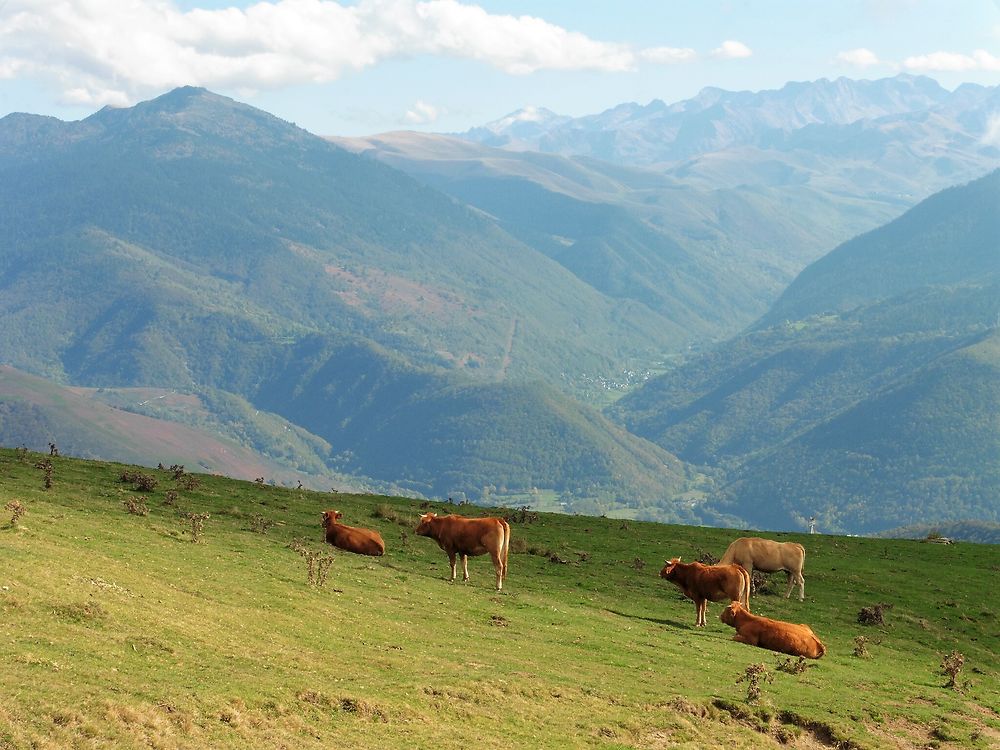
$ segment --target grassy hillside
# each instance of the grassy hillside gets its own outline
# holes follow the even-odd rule
[[[762,595],[753,601],[757,612],[811,624],[830,648],[827,656],[798,675],[777,670],[781,656],[732,642],[713,604],[707,629],[694,629],[694,606],[656,576],[664,557],[719,553],[737,532],[578,517],[514,514],[515,547],[506,590],[496,594],[484,559],[473,559],[469,584],[446,582],[446,556],[430,541],[411,534],[420,506],[415,500],[286,490],[204,475],[175,481],[169,472],[152,472],[159,484],[145,494],[118,480],[125,466],[54,458],[52,489],[44,489],[39,455],[0,450],[0,506],[17,499],[27,511],[16,524],[0,523],[0,605],[4,668],[0,673],[0,748],[201,748],[457,748],[496,742],[512,748],[695,748],[828,747],[858,748],[994,747],[1000,739],[999,610],[981,586],[1000,569],[1000,547],[792,535],[807,545],[806,603]],[[334,553],[326,585],[309,585],[305,558],[288,546],[297,538],[305,550],[321,554],[319,511],[339,507],[349,521],[381,530],[389,551],[379,560]],[[773,674],[757,706],[746,704],[746,684],[736,680],[753,663],[763,663]],[[941,658],[956,649],[966,657],[957,690],[944,687]],[[882,626],[859,625],[857,612],[876,603],[891,603]],[[210,513],[197,544],[181,513]],[[149,515],[127,514],[122,501],[144,495]],[[863,635],[870,658],[854,657],[855,637]],[[262,519],[279,524],[259,534]],[[179,493],[175,505],[166,505],[171,488]]]

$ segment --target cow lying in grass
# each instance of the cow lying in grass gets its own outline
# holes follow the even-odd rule
[[[506,520],[499,518],[466,518],[455,514],[438,518],[436,513],[423,514],[414,533],[434,539],[448,555],[451,567],[451,581],[456,579],[456,555],[461,557],[463,568],[463,580],[469,580],[468,567],[468,557],[489,554],[494,564],[496,579],[496,589],[500,591],[507,572],[507,564],[510,540],[510,527]]]
[[[733,601],[722,613],[719,619],[736,629],[735,641],[795,656],[817,659],[826,654],[826,648],[808,625],[790,623],[753,615],[738,602]]]
[[[343,514],[338,511],[325,511],[323,515],[322,522],[325,533],[326,542],[340,549],[353,553],[372,556],[382,556],[385,551],[385,545],[379,533],[373,530],[348,526],[339,522]]]
[[[794,585],[799,585],[799,600],[804,600],[804,579],[802,572],[804,564],[805,550],[801,544],[790,542],[778,542],[757,537],[742,537],[731,543],[720,560],[720,564],[739,564],[751,573],[756,569],[766,573],[771,573],[781,570],[786,571],[788,587],[784,598],[789,598]]]
[[[728,600],[743,603],[749,608],[750,577],[747,571],[738,565],[705,565],[699,562],[682,563],[678,557],[667,562],[661,571],[659,576],[678,586],[686,597],[694,601],[696,608],[696,626],[703,628],[706,624],[707,602]]]

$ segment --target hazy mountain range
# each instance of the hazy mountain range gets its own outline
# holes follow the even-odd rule
[[[879,530],[923,519],[998,519],[995,331],[1000,194],[996,174],[907,208],[933,192],[978,177],[1000,162],[989,128],[997,115],[997,90],[969,85],[948,93],[926,78],[790,84],[778,92],[704,92],[688,103],[628,105],[578,121],[535,109],[458,137],[411,134],[325,140],[253,108],[200,89],[184,88],[129,109],[105,109],[78,123],[20,114],[0,119],[0,363],[18,369],[0,369],[0,436],[6,442],[61,440],[83,454],[113,458],[116,442],[93,433],[52,394],[69,387],[106,409],[140,412],[168,434],[178,423],[253,452],[280,482],[308,475],[313,481],[674,520],[729,521],[792,528],[814,513],[829,530]],[[133,460],[193,463],[123,418]],[[181,398],[134,399],[136,388]]]

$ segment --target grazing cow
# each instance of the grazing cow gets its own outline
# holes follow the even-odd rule
[[[739,564],[752,573],[754,569],[767,573],[771,573],[781,570],[786,571],[788,586],[785,597],[788,599],[794,586],[799,585],[799,599],[804,601],[804,578],[802,572],[804,564],[805,550],[801,544],[790,542],[781,542],[755,537],[744,537],[736,540],[729,545],[719,564]]]
[[[322,519],[322,523],[325,530],[325,538],[327,542],[336,547],[352,553],[374,556],[382,556],[385,551],[385,545],[379,533],[373,530],[348,526],[339,522],[343,514],[338,511],[324,511]]]
[[[706,623],[707,602],[730,600],[744,603],[749,609],[749,597],[750,581],[748,572],[739,565],[705,565],[699,562],[682,563],[679,558],[672,558],[661,570],[660,577],[672,582],[678,586],[686,597],[694,601],[696,608],[696,626],[704,627]]]
[[[456,514],[440,517],[435,513],[427,513],[422,515],[415,534],[433,538],[448,555],[451,567],[451,581],[456,579],[456,555],[461,556],[463,568],[463,580],[469,580],[468,567],[468,556],[476,556],[489,553],[494,565],[496,577],[496,589],[500,591],[507,572],[507,565],[510,540],[510,526],[504,519],[492,517],[488,518],[467,518]]]
[[[790,623],[753,615],[738,602],[733,601],[722,613],[720,619],[726,624],[735,628],[737,632],[733,639],[738,642],[796,656],[818,659],[826,653],[826,648],[808,625]]]

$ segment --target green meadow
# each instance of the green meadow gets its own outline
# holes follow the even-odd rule
[[[996,748],[1000,743],[1000,606],[992,590],[1000,571],[1000,546],[778,534],[806,545],[806,602],[764,593],[751,600],[755,613],[810,624],[828,647],[827,656],[802,668],[785,656],[732,642],[733,631],[718,620],[721,604],[710,604],[708,628],[696,629],[694,605],[657,575],[666,557],[720,556],[739,531],[530,512],[456,508],[469,514],[510,513],[514,540],[505,590],[497,594],[488,558],[470,560],[471,582],[450,583],[446,556],[433,541],[412,534],[419,514],[429,509],[447,513],[450,506],[411,499],[310,492],[210,476],[53,457],[49,489],[39,463],[50,457],[4,449],[0,463],[0,748],[641,748]],[[384,558],[357,557],[323,545],[320,514],[338,508],[347,523],[379,529],[388,547]],[[756,702],[742,678],[755,663],[765,668]],[[883,624],[859,624],[860,610],[885,603]],[[955,651],[964,657],[952,688],[941,662]],[[137,490],[137,473],[156,479],[153,489]],[[207,514],[197,538],[190,514]],[[774,589],[784,592],[784,575],[773,576]]]

